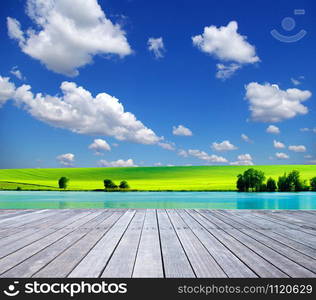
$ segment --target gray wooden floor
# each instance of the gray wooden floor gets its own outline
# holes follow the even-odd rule
[[[149,209],[145,210],[95,209],[67,209],[63,210],[0,210],[0,277],[157,277],[311,277],[316,277],[316,211],[285,210],[281,211],[263,210],[177,210]]]

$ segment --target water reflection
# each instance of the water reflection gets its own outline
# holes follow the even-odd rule
[[[75,208],[167,208],[210,209],[316,209],[316,192],[290,193],[248,193],[226,192],[135,192],[113,193],[91,192],[28,192],[0,191],[0,208],[5,209],[37,209],[54,208],[58,209]]]

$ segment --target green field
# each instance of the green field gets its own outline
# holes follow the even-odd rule
[[[0,170],[0,189],[15,189],[19,186],[24,190],[53,190],[58,188],[57,180],[62,176],[67,176],[70,180],[68,190],[91,190],[103,188],[103,179],[110,178],[117,184],[122,180],[127,180],[132,189],[143,190],[235,190],[236,176],[240,173],[249,168],[249,166],[181,166],[179,167],[146,167],[124,168],[69,168],[47,169],[4,169]],[[309,179],[316,176],[316,165],[272,165],[270,166],[254,166],[254,168],[259,169],[265,172],[266,177],[270,176],[276,179],[285,172],[289,172],[294,169],[300,171],[302,179]]]

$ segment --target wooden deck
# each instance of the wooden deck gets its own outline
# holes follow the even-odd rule
[[[84,209],[66,210],[0,210],[0,277],[125,277],[177,277],[214,277],[316,277],[316,211],[285,210],[281,211],[263,210],[164,210]]]

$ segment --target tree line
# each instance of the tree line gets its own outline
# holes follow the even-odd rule
[[[118,186],[110,179],[104,179],[103,182],[105,190],[110,190],[121,189],[126,190],[124,189],[129,189],[130,187],[127,181],[125,180],[121,181]],[[62,176],[64,177],[59,178],[58,183],[59,188],[62,189],[66,189],[70,180],[69,178]]]
[[[294,170],[287,174],[280,176],[277,181],[270,176],[265,183],[266,178],[263,171],[250,168],[242,174],[238,174],[236,184],[237,190],[241,192],[273,192],[277,191],[282,192],[289,192],[310,191],[308,190],[316,191],[316,177],[311,178],[309,181],[310,185],[309,186],[307,180],[301,180],[299,171]]]

